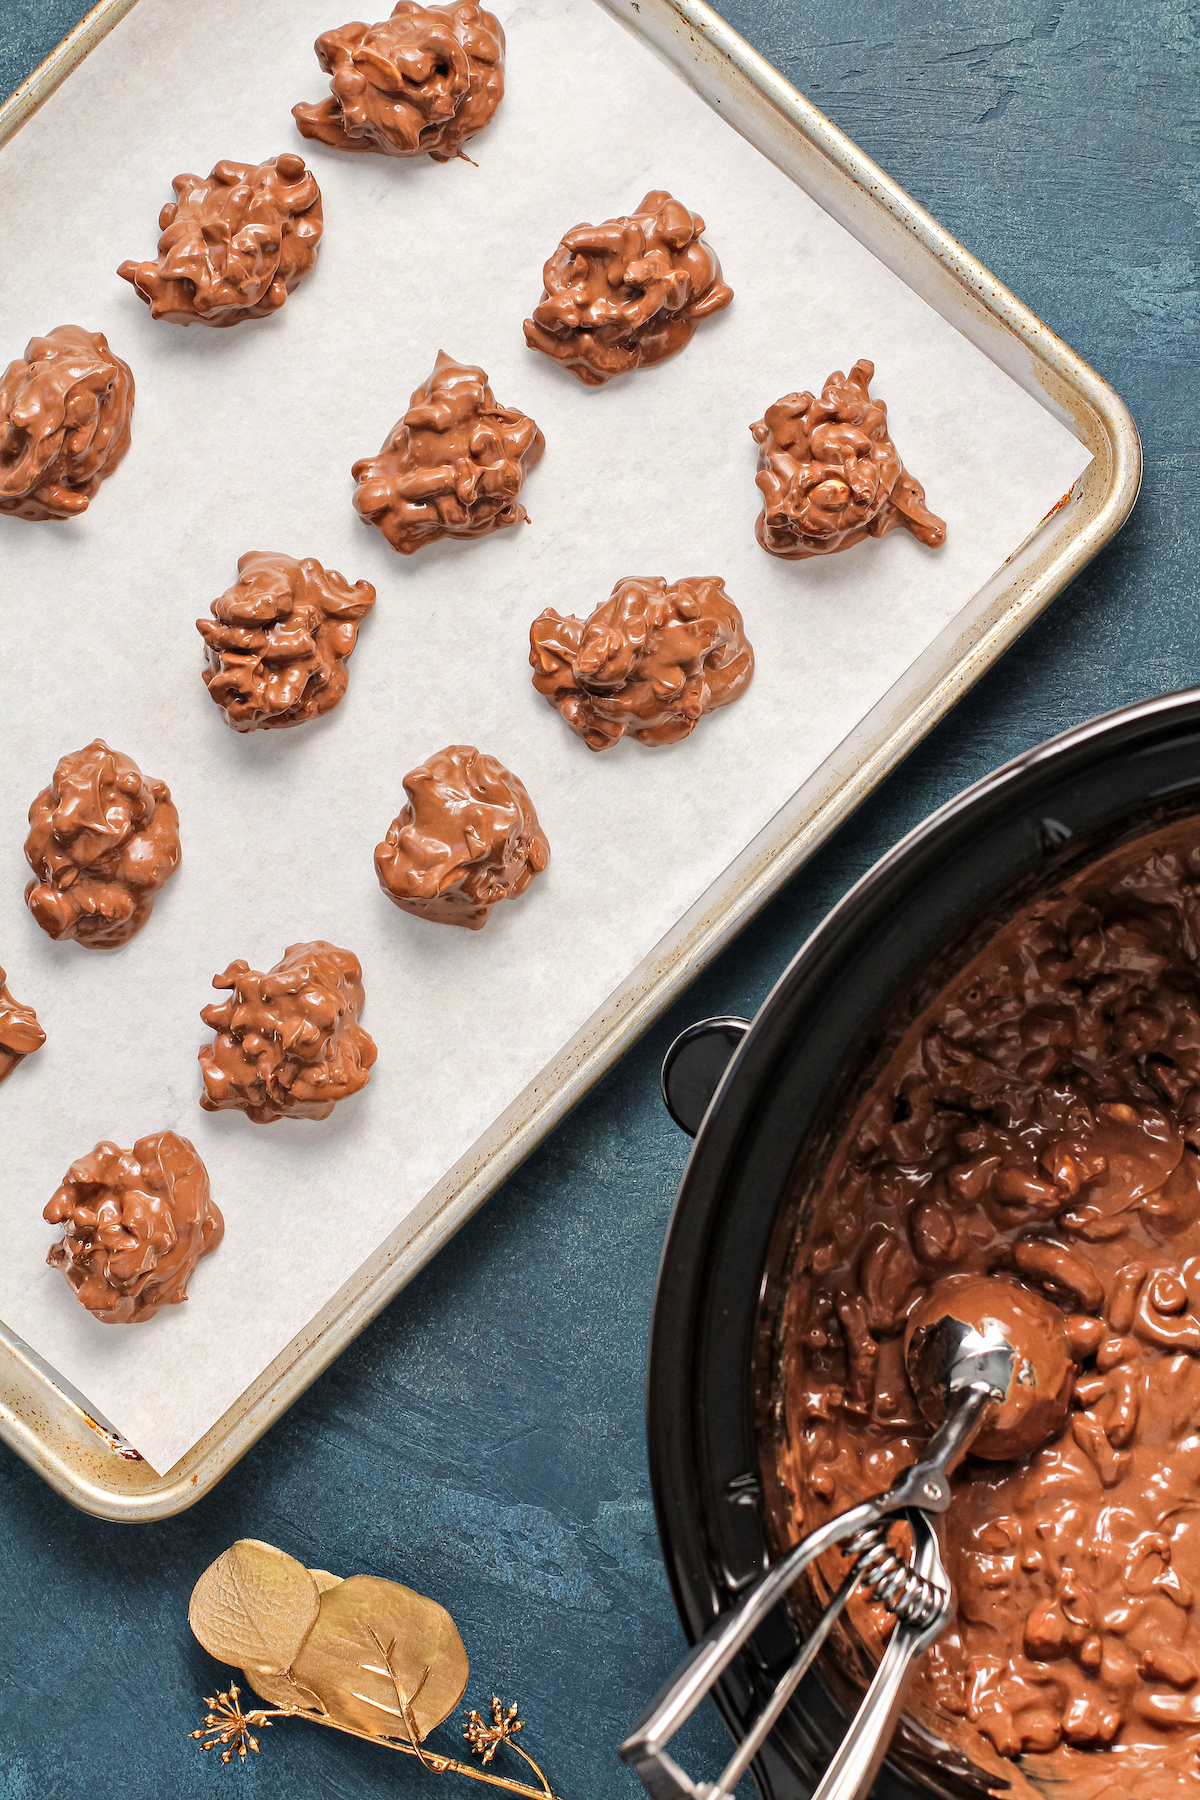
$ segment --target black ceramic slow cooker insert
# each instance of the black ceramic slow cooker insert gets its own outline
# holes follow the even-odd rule
[[[1010,917],[1110,851],[1200,809],[1200,688],[1121,709],[1065,733],[1008,764],[933,814],[868,873],[818,928],[781,978],[748,1030],[726,1019],[712,1035],[698,1028],[667,1078],[681,1116],[703,1099],[706,1080],[716,1083],[679,1191],[665,1244],[655,1300],[648,1372],[648,1450],[660,1539],[679,1614],[691,1642],[734,1607],[770,1559],[760,1452],[786,1261],[828,1162],[858,1103],[913,1020]],[[800,1688],[754,1764],[765,1800],[806,1800],[846,1726],[836,1680],[818,1668]],[[721,1680],[714,1696],[735,1738],[741,1739],[798,1647],[801,1626],[780,1606]],[[959,1756],[932,1754],[928,1735],[912,1720],[901,1730],[875,1790],[877,1796],[982,1795],[995,1783]]]

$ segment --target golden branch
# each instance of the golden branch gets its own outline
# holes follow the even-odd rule
[[[394,1681],[410,1740],[389,1739],[336,1720],[325,1714],[300,1706],[243,1711],[240,1706],[240,1689],[233,1683],[227,1692],[204,1700],[209,1710],[201,1727],[189,1734],[206,1750],[221,1747],[221,1761],[228,1765],[236,1754],[243,1762],[248,1748],[258,1754],[261,1748],[253,1732],[283,1718],[306,1719],[342,1733],[416,1758],[433,1773],[456,1773],[531,1800],[558,1800],[536,1761],[512,1741],[513,1729],[505,1730],[495,1742],[504,1741],[532,1768],[541,1785],[537,1787],[462,1762],[439,1752],[426,1749],[417,1736],[411,1705],[390,1668],[390,1653],[376,1640]],[[476,1739],[468,1729],[467,1735],[476,1748]],[[493,1695],[493,1713],[500,1705]],[[481,1727],[486,1737],[492,1728]]]

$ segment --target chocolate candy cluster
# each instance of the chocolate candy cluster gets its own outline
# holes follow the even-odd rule
[[[4,1081],[25,1057],[41,1048],[46,1037],[33,1008],[20,1004],[7,989],[5,970],[0,966],[0,1082]]]
[[[493,757],[467,745],[451,745],[403,778],[408,801],[375,851],[375,865],[381,887],[399,908],[427,919],[479,931],[487,922],[496,903],[523,893],[535,875],[547,868],[550,849],[530,797],[520,780]]]
[[[518,497],[527,473],[542,457],[546,441],[533,420],[517,410],[497,406],[484,369],[457,363],[444,352],[439,352],[432,375],[412,394],[410,409],[396,425],[378,455],[355,462],[352,473],[358,484],[353,503],[363,520],[378,527],[396,550],[408,555],[442,537],[475,538],[524,522],[528,516]]]
[[[229,999],[202,1009],[203,1022],[216,1031],[215,1040],[198,1052],[205,1086],[199,1102],[206,1111],[240,1109],[255,1123],[271,1123],[283,1117],[318,1120],[329,1117],[337,1103],[363,1089],[377,1055],[375,1044],[358,1022],[365,1000],[360,963],[353,953],[319,940],[289,946],[280,962],[265,974],[251,970],[244,960],[235,961],[212,981],[215,989],[229,991]]]
[[[499,21],[482,7],[469,3],[427,7],[412,0],[401,0],[387,21],[370,25],[357,22],[323,33],[314,44],[318,62],[331,77],[331,96],[315,104],[298,104],[291,110],[302,136],[340,149],[406,158],[425,154],[442,163],[462,153],[462,146],[490,121],[504,94],[505,37]]]
[[[203,681],[230,726],[239,731],[296,726],[332,710],[341,701],[348,683],[347,660],[356,644],[359,623],[374,604],[375,588],[365,581],[352,585],[336,571],[327,571],[314,559],[299,560],[279,553],[249,553],[238,559],[239,580],[210,606],[214,618],[195,622],[208,650]]]
[[[131,368],[111,351],[103,334],[64,324],[27,344],[23,358],[10,362],[0,383],[0,512],[36,521],[73,518],[86,510],[104,478],[111,475],[129,447],[135,389]]]
[[[26,903],[38,924],[53,939],[71,938],[87,947],[109,948],[127,943],[149,918],[156,895],[180,862],[178,815],[165,782],[145,778],[131,758],[98,740],[59,759],[52,782],[31,804],[25,854],[35,876],[25,890]]]
[[[754,672],[753,652],[745,636],[741,614],[726,593],[721,578],[694,578],[669,584],[662,577],[618,581],[610,598],[586,619],[546,609],[529,629],[533,686],[557,708],[568,725],[596,752],[611,747],[626,733],[649,745],[669,744],[689,735],[704,714],[733,701],[745,690]]]
[[[123,262],[117,271],[149,306],[152,317],[187,326],[196,322],[220,328],[276,312],[315,263],[323,228],[320,190],[300,156],[289,152],[255,166],[223,159],[206,178],[184,173],[172,180],[177,200],[164,206],[159,215],[160,234],[157,260]]]
[[[634,214],[597,225],[581,224],[567,233],[543,269],[544,296],[523,328],[528,345],[565,364],[585,385],[598,386],[620,374],[659,363],[684,348],[699,322],[728,306],[734,293],[722,280],[719,260],[702,237],[705,221],[661,189],[647,194]]]
[[[106,1140],[75,1162],[43,1212],[46,1221],[65,1226],[63,1238],[49,1250],[47,1263],[62,1270],[80,1302],[102,1323],[120,1324],[146,1322],[163,1306],[186,1301],[188,1281],[200,1258],[217,1248],[225,1231],[222,1215],[211,1199],[206,1168],[190,1141],[169,1130],[138,1140],[130,1151]]]
[[[945,543],[946,523],[926,509],[923,485],[906,472],[888,432],[886,403],[868,394],[875,365],[860,358],[847,377],[839,370],[829,376],[819,400],[808,391],[783,397],[750,429],[760,447],[756,482],[764,497],[757,528],[758,541],[773,555],[794,560],[841,551],[869,536],[878,538],[901,525],[930,548]]]

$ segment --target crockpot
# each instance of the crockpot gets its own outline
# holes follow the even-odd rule
[[[664,1066],[664,1096],[679,1121],[697,1132],[667,1233],[655,1297],[649,1357],[647,1420],[651,1477],[662,1550],[684,1631],[693,1643],[735,1606],[772,1560],[765,1501],[771,1470],[759,1447],[769,1440],[776,1334],[789,1259],[829,1160],[857,1105],[913,1019],[1010,917],[1110,850],[1200,808],[1200,687],[1121,709],[1048,741],[965,791],[907,836],[852,889],[802,948],[749,1026],[733,1018],[702,1022],[675,1042]],[[752,1767],[765,1800],[806,1800],[844,1732],[855,1696],[835,1667],[818,1665],[791,1701]],[[812,1622],[798,1601],[776,1610],[718,1682],[714,1697],[735,1739],[742,1740]],[[890,1800],[983,1795],[996,1783],[960,1756],[931,1754],[928,1730],[906,1718],[873,1792]]]

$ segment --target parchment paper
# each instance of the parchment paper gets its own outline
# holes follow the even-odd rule
[[[479,167],[342,155],[300,141],[289,106],[327,91],[310,44],[343,16],[332,0],[142,0],[5,150],[0,363],[63,321],[103,330],[138,381],[132,450],[82,520],[57,525],[0,519],[4,622],[0,682],[0,955],[17,998],[36,1006],[49,1041],[0,1091],[0,1317],[165,1471],[201,1436],[629,974],[1074,483],[1089,458],[1065,430],[739,137],[591,0],[524,0],[500,8],[509,43],[507,96],[493,125],[469,147]],[[586,614],[627,574],[721,574],[744,615],[759,669],[747,696],[676,747],[590,753],[529,685],[527,626],[545,605]],[[660,185],[703,214],[736,300],[668,366],[593,391],[524,346],[520,323],[541,295],[540,268],[565,228],[622,213]],[[328,936],[360,955],[379,1058],[368,1089],[325,1123],[255,1124],[199,1110],[196,1056],[211,976],[238,955],[265,969],[293,940]],[[950,527],[947,548],[930,553],[903,531],[832,558],[788,565],[758,549],[751,423],[779,396],[865,356],[873,359],[900,453]],[[103,1137],[123,1143],[168,1126],[191,1136],[206,1162],[228,1234],[193,1279],[189,1302],[140,1327],[99,1326],[44,1261],[53,1234],[40,1212],[71,1161]],[[326,228],[318,267],[275,318],[222,331],[157,324],[114,269],[124,257],[150,257],[173,174],[300,149],[323,187]],[[133,944],[108,954],[50,942],[23,908],[25,811],[62,754],[99,734],[169,783],[180,810],[184,861]],[[352,512],[350,463],[377,450],[441,348],[488,369],[498,399],[536,417],[549,449],[524,490],[533,524],[473,545],[444,543],[403,560]],[[239,553],[274,547],[374,582],[379,598],[351,661],[349,695],[328,719],[292,731],[234,735],[205,694],[195,620],[235,577]],[[500,756],[528,785],[553,848],[549,872],[477,934],[430,925],[396,911],[376,887],[371,851],[404,800],[400,777],[435,749],[466,740]]]

